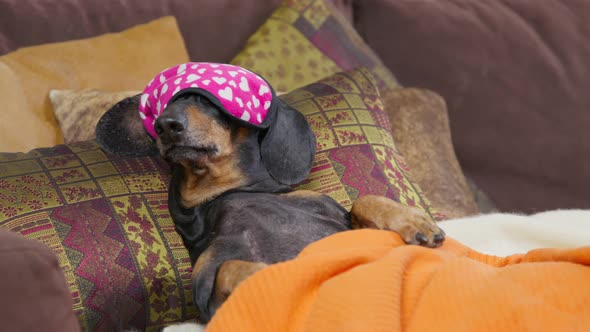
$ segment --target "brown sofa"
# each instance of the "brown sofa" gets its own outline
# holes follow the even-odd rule
[[[404,86],[427,88],[441,95],[448,106],[453,143],[464,171],[505,211],[530,211],[573,207],[590,208],[587,189],[590,185],[590,172],[583,161],[590,151],[587,144],[590,115],[587,111],[590,101],[585,91],[590,71],[590,55],[587,41],[590,35],[584,23],[590,9],[584,0],[574,0],[565,4],[558,0],[549,0],[529,5],[515,0],[484,2],[477,0],[333,0],[335,4],[353,23],[362,36],[377,52]],[[0,56],[26,46],[94,36],[117,31],[166,15],[174,15],[177,19],[192,61],[229,61],[279,4],[281,0],[159,1],[64,1],[0,0]],[[433,128],[447,132],[442,114]],[[454,148],[434,141],[422,143],[448,150]],[[429,128],[406,128],[408,133],[424,131]],[[411,149],[412,141],[406,141],[399,149]],[[45,262],[52,262],[55,257],[47,256]],[[445,102],[434,97],[437,105]],[[61,310],[56,305],[49,309]]]
[[[0,325],[3,331],[37,331],[42,326],[44,331],[52,331],[75,332],[81,330],[78,321],[71,309],[72,305],[71,295],[66,285],[65,279],[56,257],[51,249],[37,241],[31,240],[14,233],[0,229],[0,271],[2,271],[2,281],[0,285],[1,298],[0,303]]]

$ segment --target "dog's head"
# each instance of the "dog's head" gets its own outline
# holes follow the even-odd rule
[[[300,182],[309,174],[315,153],[315,137],[303,115],[280,100],[270,88],[272,103],[267,105],[267,114],[253,122],[234,114],[242,111],[238,108],[228,111],[227,103],[223,103],[218,96],[207,90],[192,86],[175,92],[163,105],[161,100],[147,99],[146,92],[119,102],[102,117],[96,128],[97,140],[105,150],[115,154],[130,156],[160,155],[166,160],[182,166],[184,170],[180,186],[183,206],[191,207],[227,191],[258,181],[272,179],[280,184],[288,185]],[[149,105],[150,100],[154,106],[157,102],[163,111],[153,113],[153,119],[140,114],[141,106]],[[150,96],[156,96],[152,88],[148,91]],[[251,86],[251,90],[260,91]]]

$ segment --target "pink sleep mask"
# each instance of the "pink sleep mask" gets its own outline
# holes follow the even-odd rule
[[[140,116],[147,131],[152,137],[157,138],[154,128],[155,119],[166,109],[167,105],[182,95],[188,93],[195,93],[206,97],[214,104],[227,114],[238,119],[246,124],[261,128],[267,128],[270,118],[269,114],[275,112],[276,106],[273,102],[275,93],[271,86],[260,76],[246,69],[234,65],[202,62],[189,62],[166,69],[160,73],[148,83],[141,96],[139,108]]]

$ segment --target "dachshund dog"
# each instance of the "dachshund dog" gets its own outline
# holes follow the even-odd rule
[[[293,258],[308,244],[335,233],[357,228],[375,228],[397,232],[406,243],[434,247],[441,245],[444,239],[444,232],[424,213],[416,208],[404,206],[385,197],[365,196],[355,200],[350,213],[328,196],[310,191],[294,191],[291,186],[305,179],[310,171],[315,153],[315,136],[303,115],[280,100],[271,88],[269,97],[272,102],[265,120],[257,125],[229,113],[219,97],[193,85],[175,94],[165,105],[145,94],[122,100],[107,112],[97,124],[97,141],[108,152],[123,155],[160,155],[171,164],[172,174],[169,189],[169,209],[176,228],[189,252],[193,268],[193,297],[202,321],[207,322],[240,282],[265,266]],[[137,109],[149,103],[157,104],[163,111],[148,122],[154,126],[146,130],[144,116],[138,116]],[[267,89],[250,85],[250,90],[263,91]],[[172,82],[174,78],[161,78],[161,82]],[[259,83],[250,80],[250,84],[266,84],[262,78]]]

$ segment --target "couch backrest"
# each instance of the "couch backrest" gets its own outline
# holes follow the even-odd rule
[[[176,17],[192,61],[205,61],[228,62],[237,54],[246,41],[280,4],[282,0],[172,0],[154,1],[132,0],[107,0],[95,1],[73,0],[68,1],[56,0],[37,1],[33,0],[0,0],[0,56],[18,48],[46,43],[91,37],[106,33],[121,31],[137,24],[144,23],[163,16],[172,15]],[[352,18],[352,0],[331,0],[347,17]]]

